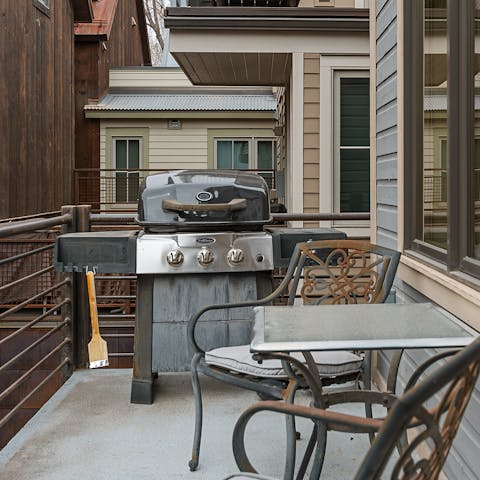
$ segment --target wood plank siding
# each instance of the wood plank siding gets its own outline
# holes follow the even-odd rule
[[[77,95],[76,100],[76,133],[75,164],[76,168],[100,168],[99,146],[100,124],[99,119],[85,119],[83,107],[92,99],[100,99],[108,90],[109,69],[113,67],[134,66],[144,65],[149,58],[142,39],[143,32],[139,27],[139,14],[137,3],[131,0],[118,0],[112,27],[107,39],[102,35],[85,35],[77,34],[75,46],[75,64],[76,70],[75,83]],[[132,25],[132,18],[136,19],[137,25]]]
[[[399,203],[397,185],[399,164],[398,159],[399,144],[402,140],[399,133],[398,122],[398,109],[402,107],[403,99],[398,97],[397,85],[399,80],[397,60],[398,32],[398,13],[404,4],[395,0],[375,0],[376,34],[376,162],[377,226],[376,233],[377,243],[397,249],[398,233],[398,209]],[[480,460],[478,453],[480,446],[480,424],[478,420],[478,412],[480,408],[480,387],[477,387],[443,471],[449,480],[464,479],[474,480],[479,478]],[[406,352],[402,361],[399,374],[398,391],[402,390],[407,380],[416,367],[435,352],[431,350],[412,350]],[[430,300],[400,280],[396,280],[397,302],[407,303],[426,301]],[[381,351],[378,356],[379,374],[385,378],[389,354]]]
[[[304,213],[318,213],[320,204],[319,195],[319,173],[320,149],[320,54],[304,54],[304,90],[303,101],[304,105],[303,152],[303,209]],[[319,222],[304,222],[304,227],[318,227]]]
[[[33,5],[33,1],[1,0],[0,5],[0,90],[2,98],[2,107],[0,111],[0,128],[1,132],[0,151],[0,218],[17,216],[55,210],[63,204],[70,203],[72,196],[71,180],[74,157],[73,14],[71,1],[51,0],[49,16],[43,13]]]

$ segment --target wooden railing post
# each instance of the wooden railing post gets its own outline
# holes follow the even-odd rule
[[[90,336],[90,328],[88,298],[85,276],[85,271],[68,274],[70,281],[68,288],[69,290],[68,295],[71,299],[71,304],[65,308],[71,309],[64,314],[69,315],[71,319],[70,328],[70,334],[72,341],[72,355],[73,365],[77,368],[84,368],[88,362],[88,343]],[[72,222],[62,228],[62,233],[85,232],[90,231],[90,217],[91,207],[88,205],[81,205],[77,206],[62,206],[62,213],[72,213]]]

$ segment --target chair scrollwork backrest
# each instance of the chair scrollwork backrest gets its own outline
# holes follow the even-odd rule
[[[408,391],[396,402],[363,462],[355,478],[359,480],[378,479],[399,441],[408,431],[408,443],[403,448],[391,471],[390,478],[401,480],[434,480],[438,478],[447,457],[476,384],[480,371],[480,338],[453,357],[422,382]]]
[[[297,251],[294,258],[297,263],[295,269],[292,273],[288,303],[293,304],[296,297],[300,296],[304,304],[328,304],[377,303],[384,302],[390,290],[399,261],[400,255],[397,251],[377,246],[367,242],[354,240],[327,240],[301,243],[297,245]]]

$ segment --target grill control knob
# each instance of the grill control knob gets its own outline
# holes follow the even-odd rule
[[[197,259],[200,265],[208,265],[213,262],[214,258],[214,255],[212,251],[206,247],[203,247],[197,255]]]
[[[227,257],[227,259],[229,263],[234,264],[238,264],[242,262],[244,260],[245,256],[243,250],[237,248],[233,248],[228,252]]]
[[[184,256],[182,252],[179,250],[173,250],[167,253],[167,260],[168,264],[174,266],[178,266],[182,264],[184,260]]]

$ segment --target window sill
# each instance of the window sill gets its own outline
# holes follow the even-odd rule
[[[413,251],[406,251],[401,258],[398,273],[400,279],[472,327],[480,331],[480,286],[475,288],[461,281],[462,274],[455,272],[447,272],[443,265],[420,256]]]

